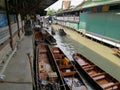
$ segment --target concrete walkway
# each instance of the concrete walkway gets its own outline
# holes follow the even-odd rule
[[[19,42],[18,50],[17,51],[11,59],[7,67],[4,72],[5,77],[4,81],[7,81],[4,83],[0,83],[0,90],[32,90],[32,82],[31,73],[29,61],[27,56],[26,53],[31,53],[32,56],[33,51],[32,40],[32,36],[25,36],[22,41]]]
[[[111,48],[104,45],[96,42],[84,37],[78,33],[70,29],[57,25],[53,25],[53,27],[57,30],[61,28],[64,28],[65,32],[67,32],[67,38],[73,39],[72,40],[74,43],[73,44],[76,50],[76,51],[80,51],[79,53],[83,54],[85,56],[90,60],[100,67],[108,73],[115,78],[120,81],[120,58],[116,56],[114,52],[113,52]]]

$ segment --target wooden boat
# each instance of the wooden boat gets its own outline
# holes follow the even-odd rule
[[[53,27],[51,27],[51,34],[54,35],[55,35],[55,31]]]
[[[51,31],[52,36],[53,35],[55,35],[55,30],[53,28]]]
[[[59,73],[62,77],[64,81],[64,83],[66,86],[66,90],[87,90],[87,89],[80,75],[77,70],[72,63],[61,50],[60,48],[56,47],[52,47],[52,51],[51,49],[54,59],[55,62],[57,67],[58,67],[58,71],[61,73]]]
[[[59,32],[60,37],[61,36],[65,36],[66,35],[66,31],[65,33],[64,29],[60,29],[58,30]]]
[[[115,48],[111,49],[115,52],[115,54],[119,56],[120,58],[120,48]]]
[[[51,45],[56,45],[57,43],[56,44],[56,39],[45,30],[46,34],[45,40]]]
[[[46,38],[46,41],[51,45],[56,45],[57,44],[56,41],[53,36],[49,35],[51,36],[47,36]]]
[[[35,45],[37,45],[42,42],[44,41],[43,35],[42,34],[39,30],[39,28],[34,28],[33,37],[34,37]]]
[[[94,83],[95,87],[97,87],[97,90],[120,90],[120,82],[118,81],[107,73],[101,69],[97,66],[82,55],[77,53],[73,54],[73,59],[74,59],[76,63],[76,67],[80,69],[82,71],[83,69],[83,71],[87,76],[87,78],[88,76],[93,83]]]
[[[60,76],[56,74],[58,73],[55,66],[54,66],[52,55],[48,46],[48,45],[43,44],[39,44],[36,49],[36,74],[37,78],[35,79],[37,79],[36,83],[37,81],[37,86],[39,86],[39,90],[58,90],[62,89],[60,90],[65,90],[62,82],[63,82]]]

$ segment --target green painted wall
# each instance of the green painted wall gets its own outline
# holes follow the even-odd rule
[[[81,13],[80,16],[79,29],[86,29],[86,13]]]
[[[69,27],[73,28],[77,30],[78,30],[78,23],[74,22],[69,22]]]
[[[105,36],[118,40],[120,40],[120,11],[115,11],[113,12],[109,12],[93,13],[87,13],[81,14],[80,19],[81,20],[80,23],[80,28],[85,28],[87,31],[103,35],[104,36]],[[85,24],[87,25],[84,25]]]

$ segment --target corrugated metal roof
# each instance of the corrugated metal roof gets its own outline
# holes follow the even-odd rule
[[[120,0],[104,0],[100,1],[90,1],[84,2],[81,4],[77,6],[76,7],[75,9],[74,7],[74,11],[75,11],[86,8],[98,6],[103,5],[115,4],[120,3]]]

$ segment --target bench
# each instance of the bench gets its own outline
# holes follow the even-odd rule
[[[90,68],[83,69],[87,72],[94,70],[94,67],[90,67]]]
[[[83,67],[90,65],[89,63],[86,63],[82,65],[80,66]]]
[[[60,64],[59,69],[68,69],[72,67],[71,63],[70,65],[64,66],[66,65],[61,65]]]
[[[107,74],[104,72],[102,73],[98,73],[94,75],[91,75],[92,78],[96,77]]]
[[[75,75],[77,72],[76,71],[73,71],[69,72],[62,72],[62,76],[64,77],[71,76]]]
[[[105,75],[101,75],[101,76],[94,77],[93,79],[96,81],[101,80],[105,78]]]
[[[54,54],[55,59],[62,59],[64,56],[64,54]]]
[[[118,84],[119,86],[120,84],[119,82],[115,83],[111,82],[106,84],[101,85],[104,89],[105,90],[109,89],[112,90],[118,90],[118,86],[119,88]]]
[[[83,69],[87,69],[96,67],[96,65],[89,65],[82,67]]]
[[[52,53],[57,53],[55,54],[60,53],[60,50],[56,47],[54,47],[52,51],[54,52]]]

